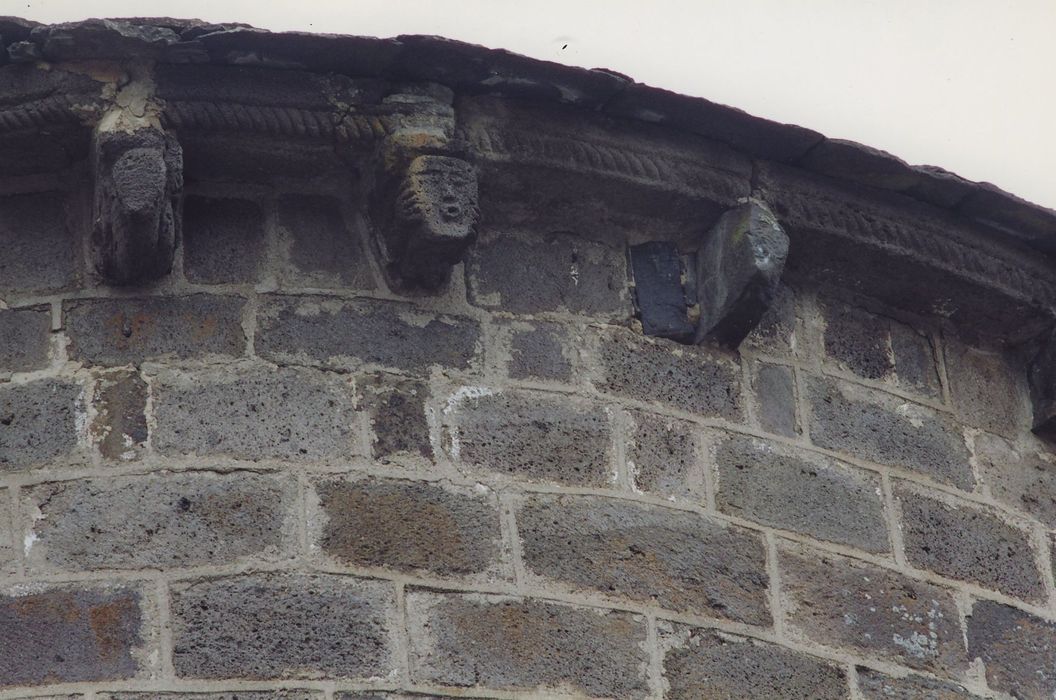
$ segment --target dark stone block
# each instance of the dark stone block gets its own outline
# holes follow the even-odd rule
[[[76,278],[75,241],[66,225],[64,208],[66,199],[62,193],[44,193],[7,196],[0,198],[0,248],[4,251],[0,258],[0,292],[37,292],[56,291],[70,286]]]
[[[263,214],[255,202],[239,199],[217,199],[194,196],[186,198],[184,206],[184,271],[188,281],[205,284],[248,283],[257,281],[259,268],[265,247]]]
[[[348,287],[368,290],[376,288],[365,249],[358,232],[346,225],[338,200],[328,197],[304,195],[291,195],[279,199],[279,230],[289,246],[289,267],[282,273],[285,284],[315,287]]]
[[[634,290],[637,312],[645,334],[674,339],[684,343],[691,338],[696,328],[689,320],[687,302],[683,288],[682,278],[683,272],[681,259],[674,243],[665,241],[655,241],[629,247],[629,256],[634,282]]]
[[[859,667],[857,671],[859,688],[865,700],[919,700],[923,698],[930,700],[982,700],[980,696],[970,693],[963,687],[953,683],[931,679],[922,676],[910,675],[900,678],[890,677],[873,670]]]
[[[572,353],[572,340],[569,327],[556,323],[540,322],[522,328],[521,323],[511,330],[510,359],[508,369],[510,376],[516,379],[532,379],[562,381],[570,381],[573,377],[573,364],[569,357]]]
[[[127,460],[135,458],[145,447],[148,435],[146,412],[148,387],[140,375],[129,371],[118,371],[103,375],[99,379],[93,401],[96,414],[90,429],[91,436],[98,445],[103,457],[109,460]]]
[[[704,486],[702,468],[703,450],[701,429],[693,423],[655,414],[638,411],[630,411],[631,424],[625,427],[626,442],[625,449],[627,466],[634,489],[667,497],[696,500],[702,498]]]
[[[51,320],[51,311],[48,305],[35,307],[9,310],[0,308],[0,372],[22,372],[43,369],[49,363]]]
[[[887,152],[857,143],[838,139],[825,139],[813,148],[800,160],[799,165],[809,170],[842,180],[848,180],[872,187],[902,192],[913,188],[920,180],[920,174],[904,161]]]
[[[753,381],[753,389],[757,407],[759,424],[766,431],[788,437],[795,437],[800,431],[797,415],[797,401],[793,369],[783,365],[756,363]]]
[[[80,385],[57,379],[43,379],[25,384],[0,384],[0,472],[21,470],[42,465],[72,452],[77,446],[77,405],[82,393]]]
[[[967,634],[969,651],[972,656],[981,658],[985,666],[987,682],[990,688],[1008,693],[1018,698],[1047,698],[1056,694],[1056,623],[996,602],[979,600],[967,621]]]
[[[412,380],[405,380],[384,375],[375,375],[362,381],[359,386],[364,398],[363,402],[369,414],[373,433],[372,452],[373,457],[384,462],[393,457],[406,456],[416,456],[431,459],[433,454],[426,414],[425,404],[429,397],[428,384]]]

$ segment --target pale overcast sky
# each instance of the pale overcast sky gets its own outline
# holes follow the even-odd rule
[[[0,13],[47,22],[68,21],[93,16],[169,16],[243,22],[274,30],[300,30],[363,35],[436,34],[578,66],[611,68],[643,82],[728,104],[761,116],[792,123],[887,150],[911,162],[939,165],[974,180],[987,180],[1029,200],[1056,208],[1056,0],[744,0],[681,2],[673,0],[318,0],[293,3],[255,0],[0,0]]]

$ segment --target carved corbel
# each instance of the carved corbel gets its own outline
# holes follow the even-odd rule
[[[180,230],[180,205],[183,182],[182,151],[175,137],[154,126],[142,126],[133,130],[108,129],[101,125],[94,131],[92,144],[93,206],[92,249],[96,269],[110,283],[120,285],[148,282],[166,274],[171,268]]]
[[[706,235],[699,250],[682,256],[673,242],[653,242],[631,247],[630,256],[638,314],[646,334],[670,338],[685,343],[714,343],[735,349],[760,321],[773,300],[788,252],[788,237],[770,210],[762,203],[750,201],[724,213]]]

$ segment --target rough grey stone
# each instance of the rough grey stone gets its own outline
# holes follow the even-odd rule
[[[204,284],[249,283],[256,281],[266,243],[264,235],[264,218],[259,206],[254,202],[242,199],[216,198],[194,196],[185,198],[183,230],[184,271],[188,281]]]
[[[10,495],[8,489],[0,489],[0,573],[10,573],[13,569],[17,554],[15,547],[21,544],[15,530],[16,524],[12,516],[12,510],[10,506]]]
[[[907,578],[894,572],[834,555],[821,553],[810,556],[783,551],[778,558],[789,627],[796,635],[830,647],[842,647],[893,661],[912,668],[926,670],[945,675],[960,675],[967,669],[967,663],[956,606],[950,593],[937,586]]]
[[[974,482],[967,449],[959,428],[949,419],[930,409],[884,394],[830,379],[814,378],[809,383],[808,392],[813,420],[810,427],[811,439],[819,446],[842,451],[861,459],[921,472],[937,480],[969,490]]]
[[[756,362],[753,380],[753,390],[757,407],[759,424],[765,430],[772,433],[794,438],[799,432],[796,404],[797,400],[792,368],[786,366]]]
[[[966,622],[969,653],[972,657],[981,658],[985,666],[987,683],[993,689],[1009,693],[1018,698],[1048,698],[1056,694],[1056,624],[1012,607],[990,601],[976,601],[971,615]]]
[[[600,486],[610,483],[614,471],[609,419],[600,405],[578,399],[539,392],[511,391],[495,393],[464,388],[449,400],[453,421],[450,438],[450,452],[457,463],[470,467],[504,473],[518,478],[567,484]]]
[[[511,356],[508,369],[510,376],[516,379],[534,379],[564,381],[572,380],[573,366],[569,358],[571,351],[566,349],[570,343],[570,334],[567,327],[554,323],[539,322],[533,325],[529,330],[515,329],[511,331]]]
[[[663,669],[667,690],[665,697],[671,700],[698,700],[702,698],[733,700],[800,700],[807,697],[816,700],[839,700],[847,697],[847,682],[843,671],[831,664],[775,645],[701,629],[689,629],[677,625],[675,643],[663,656]]]
[[[318,700],[323,697],[324,691],[316,690],[289,688],[276,689],[253,691],[242,690],[219,692],[146,691],[139,692],[96,693],[96,697],[102,700]]]
[[[528,241],[510,236],[500,236],[478,242],[471,248],[467,271],[470,302],[480,307],[527,314],[543,312],[565,311],[609,318],[629,318],[630,311],[626,262],[623,251],[566,234],[551,234]]]
[[[42,465],[72,452],[77,447],[77,409],[82,391],[80,385],[60,379],[42,379],[25,384],[0,385],[0,472],[20,470]]]
[[[273,574],[248,575],[173,584],[172,589],[173,663],[178,676],[192,678],[242,678],[254,680],[274,678],[364,678],[387,677],[394,672],[393,630],[395,614],[395,594],[392,583],[321,574]]]
[[[313,287],[346,287],[368,290],[375,289],[376,285],[363,244],[358,234],[347,226],[341,212],[339,200],[329,197],[310,195],[289,195],[280,198],[278,205],[280,234],[288,247],[289,263],[282,273],[283,282],[288,285],[299,285]]]
[[[0,258],[0,291],[36,292],[55,291],[68,287],[76,278],[75,241],[66,225],[64,208],[65,198],[61,193],[49,192],[0,197],[0,248],[5,252]]]
[[[739,420],[742,410],[740,368],[728,357],[701,347],[679,345],[670,341],[646,339],[623,329],[597,333],[595,340],[602,375],[597,383],[601,390],[632,399],[664,403],[685,411],[705,416]]]
[[[922,494],[900,482],[895,491],[902,513],[902,527],[906,556],[910,563],[920,568],[928,569],[949,577],[973,582],[1033,602],[1044,601],[1045,592],[1038,566],[1035,560],[1028,532],[1012,526],[986,510],[964,504],[954,506]]]
[[[1003,438],[980,432],[975,437],[974,444],[976,457],[981,470],[982,478],[996,499],[1035,517],[1051,528],[1056,528],[1056,464],[1042,458],[1044,447],[1017,449]]]
[[[267,458],[305,459],[346,458],[351,452],[355,443],[353,390],[347,381],[307,370],[289,368],[274,370],[255,368],[234,372],[213,371],[194,374],[167,372],[159,375],[155,389],[154,412],[157,424],[153,445],[164,454],[193,453],[203,455],[225,454],[253,460]]]
[[[521,538],[524,564],[531,573],[579,588],[656,604],[668,609],[725,618],[752,624],[768,625],[770,618],[766,600],[768,580],[762,539],[754,533],[710,521],[701,515],[614,499],[589,496],[536,495],[529,497],[517,512],[518,531]]]
[[[961,686],[950,682],[940,681],[921,676],[909,675],[902,678],[894,678],[873,670],[859,667],[857,671],[859,688],[865,700],[917,700],[924,698],[931,700],[982,700],[977,696],[970,693]]]
[[[1027,372],[1014,366],[1010,359],[997,353],[987,352],[967,346],[952,338],[948,338],[946,344],[946,372],[949,379],[951,399],[962,420],[970,425],[1013,438],[1021,431],[1029,430],[1032,424],[1026,385]]]
[[[386,461],[394,457],[406,456],[433,457],[429,426],[427,422],[425,404],[429,397],[429,386],[422,382],[397,378],[387,375],[374,375],[363,380],[359,386],[364,397],[363,404],[368,412],[373,433],[372,454],[376,460]]]
[[[499,513],[494,499],[465,489],[421,482],[367,479],[360,481],[330,480],[319,482],[315,487],[326,521],[320,537],[323,552],[342,561],[361,566],[378,566],[404,571],[422,570],[441,575],[460,575],[481,573],[497,566],[501,544]]]
[[[34,307],[8,310],[0,308],[0,372],[22,372],[45,368],[49,361],[49,338],[51,327],[51,310],[47,305]]]
[[[702,431],[692,423],[655,414],[638,411],[630,411],[630,424],[625,428],[626,438],[625,450],[627,465],[635,489],[668,497],[694,499],[700,498],[703,490],[702,444]]]
[[[938,375],[935,350],[928,336],[908,326],[892,321],[889,327],[890,339],[894,359],[898,385],[902,388],[936,399],[941,396],[941,387]]]
[[[785,447],[755,438],[731,437],[716,448],[717,471],[716,504],[720,511],[771,526],[802,533],[815,538],[848,545],[872,552],[887,552],[890,548],[880,492],[879,477],[816,454]]]
[[[406,594],[411,648],[411,677],[413,681],[463,687],[474,686],[492,689],[576,692],[594,697],[644,698],[648,693],[646,677],[645,619],[630,614],[578,608],[536,601],[472,594],[438,594],[412,590]]]
[[[93,403],[96,412],[90,430],[91,437],[98,444],[100,452],[107,460],[127,460],[135,458],[145,446],[148,436],[146,409],[148,389],[146,383],[137,372],[120,370],[102,375],[97,383]]]
[[[649,241],[628,248],[628,256],[634,280],[634,295],[636,314],[646,335],[669,338],[683,342],[691,341],[696,328],[689,318],[689,304],[683,284],[685,273],[684,265],[676,243],[672,241]]]
[[[426,374],[431,366],[462,370],[471,368],[476,355],[480,332],[477,322],[467,318],[426,313],[402,304],[378,301],[345,302],[315,297],[275,297],[266,298],[259,313],[256,350],[262,357],[279,362],[316,364],[329,368],[341,370],[355,368],[363,364],[377,365]]]
[[[35,539],[27,554],[27,566],[32,570],[67,570],[169,568],[231,563],[250,556],[273,558],[282,557],[293,531],[291,513],[296,497],[296,484],[290,478],[241,472],[223,474],[203,472],[161,473],[145,476],[115,477],[44,484],[23,490],[27,514]]]
[[[757,326],[749,333],[741,344],[740,349],[778,357],[786,357],[792,355],[796,349],[797,314],[795,293],[787,285],[779,284],[776,288],[770,305],[766,310]]]
[[[141,643],[142,616],[139,592],[133,589],[107,588],[83,585],[77,588],[61,587],[26,594],[0,595],[0,650],[0,686],[42,686],[47,684],[126,679],[136,676],[140,670],[137,656]]]
[[[241,324],[244,301],[241,297],[200,295],[142,298],[138,299],[116,298],[70,301],[64,303],[65,324],[70,340],[68,351],[71,358],[88,364],[119,365],[166,357],[185,359],[214,355],[239,356],[244,352],[246,342]]]

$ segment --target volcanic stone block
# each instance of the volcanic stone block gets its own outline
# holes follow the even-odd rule
[[[646,676],[647,654],[643,649],[647,632],[644,618],[621,612],[606,612],[530,600],[473,594],[442,594],[413,590],[407,594],[412,682],[509,690],[533,690],[545,696],[548,691],[570,691],[594,697],[644,698],[648,693]]]
[[[668,690],[665,696],[671,700],[697,700],[701,698],[734,698],[748,700],[798,700],[809,697],[818,700],[840,700],[847,697],[847,682],[843,671],[831,664],[775,645],[707,630],[686,628],[679,625],[675,627],[675,643],[663,656],[663,670]]]
[[[426,414],[425,404],[429,397],[429,386],[423,382],[395,378],[389,375],[375,375],[365,379],[360,386],[364,397],[363,403],[369,414],[373,435],[372,454],[375,459],[386,461],[390,458],[402,455],[432,458],[433,454]]]
[[[995,499],[1035,517],[1051,528],[1056,528],[1056,464],[1043,458],[1044,451],[1027,449],[1019,450],[1002,438],[984,433],[980,433],[975,436],[974,444],[976,457],[982,473],[982,477]]]
[[[41,379],[30,383],[0,385],[0,472],[20,470],[42,465],[72,452],[77,446],[77,416],[82,389],[78,384],[58,379]]]
[[[910,579],[891,571],[830,554],[809,555],[782,551],[779,562],[788,622],[793,634],[830,647],[842,647],[886,659],[916,669],[922,669],[945,675],[959,675],[967,669],[967,663],[956,606],[950,593],[938,586]]]
[[[65,325],[70,338],[69,353],[71,359],[98,365],[121,365],[166,357],[185,359],[213,356],[239,356],[244,352],[246,343],[241,324],[245,301],[242,297],[200,295],[142,298],[138,299],[116,298],[70,301],[64,304]]]
[[[902,678],[893,678],[874,670],[859,667],[857,671],[859,689],[865,700],[917,700],[924,697],[930,700],[982,700],[979,696],[970,693],[961,686],[950,682],[940,681],[917,675],[908,675]]]
[[[695,325],[690,322],[688,304],[683,286],[683,265],[676,244],[669,241],[652,241],[629,247],[628,252],[634,280],[635,306],[645,334],[674,339],[684,343],[690,340],[695,332]]]
[[[1026,382],[1027,373],[1022,369],[1014,366],[1010,359],[996,352],[987,352],[967,346],[950,337],[946,344],[946,368],[949,379],[951,398],[958,413],[966,423],[996,433],[1014,438],[1019,431],[1028,429],[1032,426]]]
[[[601,376],[596,383],[601,390],[636,400],[657,402],[703,416],[740,420],[742,409],[740,368],[730,357],[701,347],[685,346],[668,341],[647,339],[624,330],[597,333],[595,338],[596,350],[601,366]]]
[[[799,432],[799,423],[797,417],[797,401],[793,371],[788,366],[762,363],[755,363],[752,384],[760,426],[768,432],[794,438]]]
[[[698,254],[697,278],[699,286],[700,318],[696,334],[697,343],[709,340],[735,349],[760,322],[773,300],[788,252],[788,237],[770,210],[762,202],[750,201],[724,213],[707,235],[704,245]]]
[[[572,587],[656,604],[669,609],[763,625],[771,622],[765,596],[768,583],[762,538],[751,532],[713,522],[697,514],[637,504],[622,500],[588,496],[533,495],[516,512],[525,566],[532,574],[564,583]]]
[[[894,374],[895,363],[888,333],[889,320],[841,303],[823,302],[821,306],[825,322],[824,343],[826,357],[860,377],[877,380],[886,378]]]
[[[816,445],[845,452],[860,459],[917,471],[939,481],[969,490],[974,482],[967,449],[958,426],[936,411],[878,392],[830,379],[814,378],[809,382],[808,393],[813,421],[810,428],[811,438]]]
[[[931,570],[946,576],[976,583],[1030,601],[1039,602],[1045,599],[1045,591],[1031,545],[1029,533],[1011,525],[986,510],[966,504],[951,505],[925,495],[900,482],[895,492],[902,511],[902,527],[907,559],[915,566]]]
[[[1028,384],[1033,411],[1032,420],[1032,431],[1051,439],[1056,433],[1056,331],[1051,330],[1041,336],[1038,342],[1039,346],[1028,364]]]
[[[16,548],[20,543],[14,529],[17,525],[13,519],[10,504],[10,495],[8,489],[0,489],[0,573],[10,573],[16,560]]]
[[[971,656],[981,658],[985,666],[987,682],[990,688],[1008,693],[1018,698],[1048,698],[1056,694],[1056,624],[1012,607],[990,601],[976,601],[967,623],[968,648]]]
[[[700,498],[703,492],[702,441],[702,430],[690,422],[639,411],[631,411],[630,424],[625,428],[626,438],[625,451],[628,469],[635,489],[668,497],[687,498]]]
[[[30,570],[67,570],[169,568],[232,563],[249,556],[272,558],[281,557],[293,533],[292,510],[296,496],[296,485],[291,479],[248,472],[216,473],[203,472],[175,473],[163,472],[147,476],[117,477],[44,484],[23,490],[28,520],[32,522],[33,543],[27,554]]]
[[[184,273],[189,281],[204,284],[249,283],[256,281],[266,242],[264,236],[264,217],[257,203],[243,199],[213,198],[193,196],[185,199],[183,240],[184,254]]]
[[[127,679],[138,675],[140,668],[138,658],[142,640],[142,615],[139,591],[129,588],[107,588],[89,585],[75,587],[57,587],[30,593],[0,594],[0,650],[0,686],[40,686],[52,683],[65,683]]]
[[[570,358],[571,350],[567,348],[572,344],[568,327],[555,323],[539,322],[523,328],[519,326],[511,331],[510,359],[508,369],[510,376],[516,379],[533,379],[563,381],[571,381],[573,374],[573,366]]]
[[[76,277],[75,251],[76,243],[66,224],[64,207],[66,198],[61,193],[49,192],[0,197],[0,248],[5,252],[0,258],[0,292],[38,292],[55,291],[68,287]]]
[[[281,688],[277,689],[257,691],[247,691],[241,690],[225,692],[181,692],[173,691],[97,693],[96,697],[100,700],[320,700],[325,694],[320,690],[296,689]]]
[[[797,344],[796,332],[797,322],[797,313],[795,293],[786,285],[778,283],[770,303],[756,327],[745,337],[740,346],[740,351],[749,350],[771,356],[784,357],[794,354]]]
[[[336,575],[271,573],[178,583],[172,586],[173,662],[177,676],[188,678],[243,678],[253,680],[280,678],[385,678],[394,673],[395,592],[391,583]]]
[[[890,341],[894,359],[897,383],[899,387],[936,399],[941,396],[941,387],[938,375],[935,350],[928,336],[908,326],[892,321],[889,326]]]
[[[501,236],[479,241],[471,248],[467,271],[470,302],[478,307],[525,314],[559,311],[609,318],[629,318],[630,307],[626,261],[623,251],[562,233],[525,240],[509,236]]]
[[[89,432],[105,458],[111,460],[127,460],[135,458],[145,446],[148,435],[148,428],[145,414],[148,390],[146,383],[137,372],[122,370],[105,374],[98,381],[93,402],[96,413]]]
[[[448,401],[453,420],[450,436],[451,457],[458,463],[468,467],[498,472],[525,479],[575,485],[603,486],[610,483],[614,474],[610,420],[600,405],[569,397],[535,392],[507,391],[493,394],[490,390],[464,387]]]
[[[464,489],[423,482],[367,479],[361,481],[327,480],[316,485],[320,506],[326,518],[319,541],[323,551],[340,561],[360,566],[376,566],[411,572],[421,570],[440,575],[462,575],[482,573],[497,566],[501,544],[499,514],[495,498]]]
[[[45,368],[49,361],[49,339],[51,327],[51,310],[47,305],[27,308],[6,310],[0,308],[0,372],[22,372]]]
[[[197,374],[166,372],[160,375],[155,390],[154,409],[157,425],[153,445],[164,454],[226,455],[248,459],[281,458],[299,460],[345,458],[351,453],[355,440],[353,426],[355,408],[350,384],[345,380],[307,370],[289,368],[274,370],[252,368],[233,372],[210,371]]]
[[[813,453],[788,448],[755,438],[731,437],[716,448],[716,461],[718,470],[716,504],[720,511],[771,526],[802,533],[815,538],[848,545],[872,552],[887,552],[890,548],[883,512],[879,477]]]
[[[379,301],[343,301],[318,297],[289,297],[275,296],[264,299],[258,320],[256,351],[263,357],[281,363],[313,364],[337,370],[353,369],[365,364],[388,367],[424,374],[434,365],[459,370],[470,369],[476,356],[480,333],[478,322],[467,318],[426,313],[405,305]]]
[[[279,199],[278,206],[280,236],[288,252],[289,262],[282,272],[282,279],[286,284],[314,287],[339,287],[371,290],[377,288],[368,258],[358,232],[350,229],[343,217],[339,200],[329,197],[309,195],[288,195]]]

